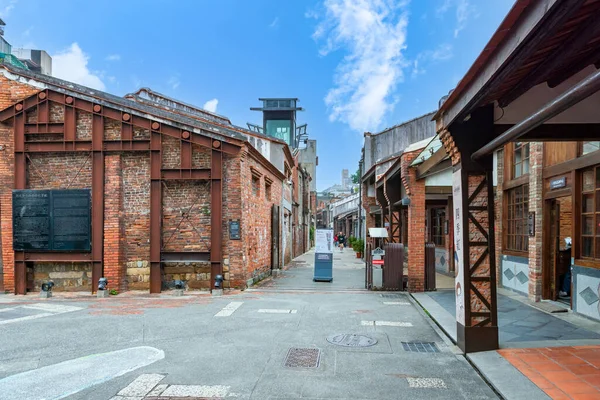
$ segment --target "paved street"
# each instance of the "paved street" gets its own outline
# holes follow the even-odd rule
[[[101,300],[87,296],[69,298],[57,296],[46,301],[33,295],[25,297],[4,296],[0,297],[0,332],[0,399],[34,399],[67,397],[71,399],[216,398],[268,399],[435,399],[440,398],[488,399],[497,397],[463,357],[454,353],[455,348],[442,338],[408,296],[401,294],[370,292],[364,290],[364,269],[352,252],[335,253],[333,283],[312,282],[312,252],[300,257],[277,279],[266,281],[257,288],[221,297],[194,295],[177,298],[167,294],[156,297],[145,295],[121,295]],[[351,345],[360,342],[360,337],[343,334],[365,335],[362,339],[369,347],[341,346],[328,342],[327,338]],[[31,311],[49,315],[30,319]]]

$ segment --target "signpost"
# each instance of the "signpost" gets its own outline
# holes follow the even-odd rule
[[[324,281],[331,282],[333,279],[332,275],[333,255],[334,245],[333,238],[334,234],[332,229],[317,229],[315,232],[315,260],[313,281]]]

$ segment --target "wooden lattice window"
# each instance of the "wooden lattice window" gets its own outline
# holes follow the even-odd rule
[[[513,179],[517,178],[521,176],[529,173],[529,156],[530,158],[529,144],[522,142],[515,142],[514,145],[512,164]]]
[[[444,227],[446,219],[446,213],[444,208],[435,208],[431,210],[431,239],[433,243],[437,246],[444,246],[445,242]]]
[[[524,252],[528,252],[528,206],[529,186],[527,184],[513,188],[507,191],[506,200],[507,198],[507,214],[505,234],[505,249],[511,251]]]
[[[582,190],[581,197],[581,229],[580,252],[581,258],[595,259],[600,260],[600,167],[596,167],[583,171],[581,175],[581,186]]]

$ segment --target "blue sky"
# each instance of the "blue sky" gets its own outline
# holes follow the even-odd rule
[[[258,97],[298,97],[306,111],[299,114],[298,123],[308,123],[310,137],[318,140],[317,188],[321,190],[340,181],[342,168],[356,171],[364,131],[376,132],[436,109],[438,100],[460,80],[513,4],[513,0],[214,0],[179,1],[139,0],[105,0],[93,2],[68,0],[0,0],[0,14],[6,23],[5,38],[15,47],[44,49],[54,57],[53,75],[120,95],[130,93],[143,86],[226,115],[237,125],[262,121],[259,113],[250,111],[249,107],[258,105]]]

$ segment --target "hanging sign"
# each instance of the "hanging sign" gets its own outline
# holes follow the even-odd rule
[[[240,240],[241,238],[240,220],[235,220],[233,221],[229,221],[229,238],[232,240]]]

